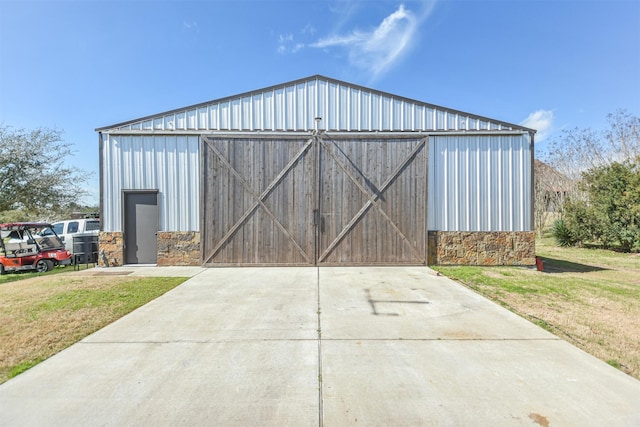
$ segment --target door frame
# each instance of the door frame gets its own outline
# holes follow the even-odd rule
[[[122,216],[121,218],[123,235],[122,244],[122,255],[123,265],[127,265],[127,253],[126,249],[127,243],[127,222],[126,218],[127,214],[127,196],[133,194],[153,194],[156,198],[156,204],[158,215],[157,219],[158,229],[155,234],[156,248],[156,263],[157,261],[157,251],[158,243],[157,234],[160,230],[160,206],[159,189],[123,189],[121,192],[122,196],[121,198],[122,210],[121,208]]]

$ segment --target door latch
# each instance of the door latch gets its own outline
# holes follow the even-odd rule
[[[319,210],[315,209],[314,211],[313,209],[313,226],[319,228],[319,232],[324,232],[324,219],[321,215]]]

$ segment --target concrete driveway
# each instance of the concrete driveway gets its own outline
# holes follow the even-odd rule
[[[306,268],[195,269],[196,275],[182,285],[37,366],[0,386],[0,425],[23,426],[219,425],[326,426],[367,425],[535,426],[576,425],[640,426],[640,382],[626,375],[452,281],[432,274],[428,268]],[[135,274],[167,274],[168,269],[138,269]]]

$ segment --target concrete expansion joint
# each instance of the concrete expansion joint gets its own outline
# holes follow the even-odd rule
[[[151,340],[129,341],[81,341],[77,344],[90,345],[135,344],[149,345],[178,344],[207,344],[230,343],[271,342],[318,342],[317,338],[244,338],[240,339],[227,339],[205,340],[171,340],[159,341]]]
[[[418,342],[422,341],[426,342],[449,341],[492,341],[496,342],[505,341],[503,342],[512,341],[564,341],[558,337],[542,338],[462,338],[405,338],[399,337],[397,338],[324,338],[321,340],[328,342],[349,342],[347,341],[359,342],[363,341],[368,342],[400,341],[414,342]]]
[[[178,344],[204,344],[211,343],[214,341],[202,340],[171,340],[161,341],[144,340],[140,341],[82,341],[78,344],[89,345],[111,345],[115,344],[124,345],[155,345]]]
[[[317,332],[318,354],[318,425],[321,427],[324,425],[324,406],[323,383],[323,371],[322,348],[322,329],[321,316],[322,310],[321,310],[320,287],[320,267],[316,267],[316,281],[317,303]]]

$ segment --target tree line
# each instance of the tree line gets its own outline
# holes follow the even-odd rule
[[[627,252],[640,250],[640,118],[623,110],[607,115],[607,128],[603,130],[579,129],[564,130],[560,137],[551,142],[547,151],[540,156],[545,161],[535,163],[534,219],[539,235],[548,224],[550,217],[555,219],[552,225],[552,232],[558,244],[565,246],[580,246],[588,244],[609,248],[617,248]]]

